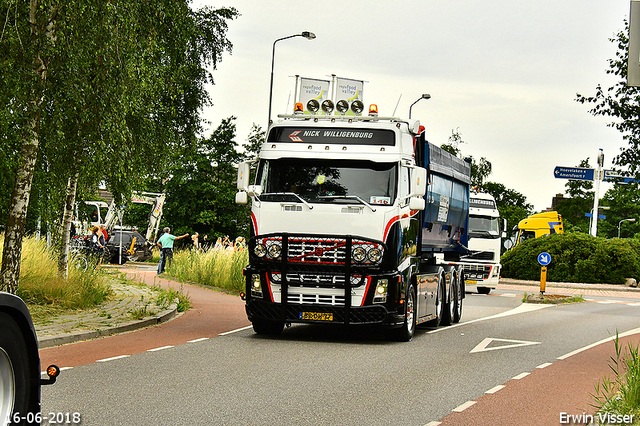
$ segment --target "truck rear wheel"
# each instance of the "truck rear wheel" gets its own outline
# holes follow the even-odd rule
[[[12,317],[4,312],[0,312],[0,356],[0,396],[1,400],[0,411],[0,424],[4,425],[15,413],[23,417],[27,416],[30,407],[31,381],[28,359],[28,352],[25,337]]]
[[[281,334],[284,328],[284,322],[280,321],[264,320],[256,320],[258,319],[252,321],[253,328],[255,333],[261,335],[277,335]]]
[[[450,304],[451,319],[452,323],[459,323],[462,313],[462,305],[463,301],[461,288],[462,288],[461,276],[458,270],[454,270],[451,289]]]

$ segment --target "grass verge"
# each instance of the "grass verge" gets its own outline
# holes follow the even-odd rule
[[[17,293],[26,303],[35,321],[40,320],[72,310],[92,308],[106,301],[111,294],[108,282],[109,278],[95,269],[91,268],[84,272],[70,267],[68,276],[66,280],[57,274],[57,260],[56,253],[47,247],[46,242],[32,237],[28,237],[23,240],[20,281]],[[0,244],[3,244],[3,236],[0,236]]]
[[[245,278],[242,274],[242,270],[248,263],[248,254],[246,250],[238,252],[219,250],[211,250],[204,252],[188,249],[175,252],[171,266],[166,269],[166,273],[181,281],[192,282],[222,289],[232,293],[238,293],[244,289]]]

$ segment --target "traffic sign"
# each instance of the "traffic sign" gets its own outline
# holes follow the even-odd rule
[[[545,252],[538,254],[538,262],[543,266],[548,266],[551,261],[551,257],[549,253]]]
[[[571,167],[556,166],[554,170],[554,177],[559,178],[579,180],[594,180],[594,169],[587,168]]]
[[[637,182],[639,181],[634,178],[620,172],[613,170],[604,170],[604,181],[611,181],[624,184]]]

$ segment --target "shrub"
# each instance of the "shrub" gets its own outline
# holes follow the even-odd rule
[[[504,254],[501,259],[503,277],[531,280],[538,280],[540,276],[540,266],[536,259],[541,252],[548,252],[551,256],[552,260],[547,269],[547,280],[558,282],[611,283],[622,284],[626,278],[640,278],[640,241],[633,239],[613,239],[595,238],[587,234],[579,233],[568,234],[558,234],[527,240]]]

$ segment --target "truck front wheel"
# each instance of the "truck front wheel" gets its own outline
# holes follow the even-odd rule
[[[394,330],[394,336],[397,341],[408,342],[414,337],[416,327],[415,298],[415,293],[413,288],[411,285],[407,291],[405,299],[406,310],[405,313],[405,321],[401,328]]]
[[[28,351],[24,336],[13,318],[4,312],[0,312],[0,359],[0,396],[1,400],[0,413],[0,424],[4,425],[13,420],[13,414],[19,414],[21,418],[26,416],[30,406],[31,382],[28,360]]]

